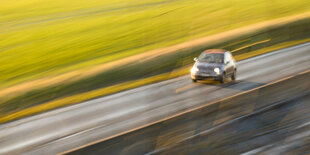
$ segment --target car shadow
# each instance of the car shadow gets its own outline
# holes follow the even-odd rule
[[[199,81],[199,83],[206,85],[218,86],[219,87],[232,89],[245,91],[261,86],[267,84],[265,83],[261,83],[246,81],[242,80],[238,80],[234,81],[228,80],[223,83],[218,82],[220,81],[206,80],[202,80],[204,81]]]

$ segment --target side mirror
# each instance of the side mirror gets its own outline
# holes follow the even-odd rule
[[[197,62],[198,60],[197,56],[196,58],[195,56],[194,61]]]

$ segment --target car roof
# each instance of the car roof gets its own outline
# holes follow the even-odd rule
[[[212,53],[225,54],[223,53],[227,52],[227,50],[221,49],[210,49],[203,51],[206,53]]]

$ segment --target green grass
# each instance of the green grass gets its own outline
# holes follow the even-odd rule
[[[187,0],[163,0],[141,1],[135,0],[99,1],[74,1],[21,0],[17,1],[0,1],[0,89],[4,90],[10,86],[44,77],[58,75],[69,71],[82,69],[102,64],[154,49],[165,47],[186,41],[255,23],[310,11],[310,2],[303,0],[276,0],[271,2],[263,0],[252,1],[242,0],[207,0],[203,1]],[[299,43],[309,38],[310,21],[308,18],[296,22],[263,29],[240,36],[206,44],[188,48],[145,61],[141,61],[110,69],[76,81],[64,81],[58,84],[45,86],[41,88],[34,88],[21,94],[11,94],[0,99],[0,117],[8,121],[58,107],[71,104],[128,89],[186,74],[184,70],[172,73],[175,69],[191,64],[193,57],[198,55],[205,48],[224,48],[231,50],[243,48],[233,53],[237,56],[250,57],[249,52],[263,50],[270,47],[277,47],[284,42]],[[241,47],[269,39],[270,41],[245,48]],[[30,108],[37,110],[26,110]]]
[[[249,1],[245,0],[214,0],[156,0],[142,1],[138,0],[96,1],[77,1],[69,0],[65,1],[39,0],[22,0],[16,1],[6,0],[0,2],[0,73],[0,88],[4,88],[18,83],[85,67],[104,63],[153,49],[167,46],[195,38],[227,30],[257,22],[307,11],[309,11],[310,2],[306,0],[275,0],[271,2],[264,0]]]

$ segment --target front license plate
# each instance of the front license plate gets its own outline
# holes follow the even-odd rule
[[[201,76],[210,76],[210,74],[204,73],[202,73]]]

